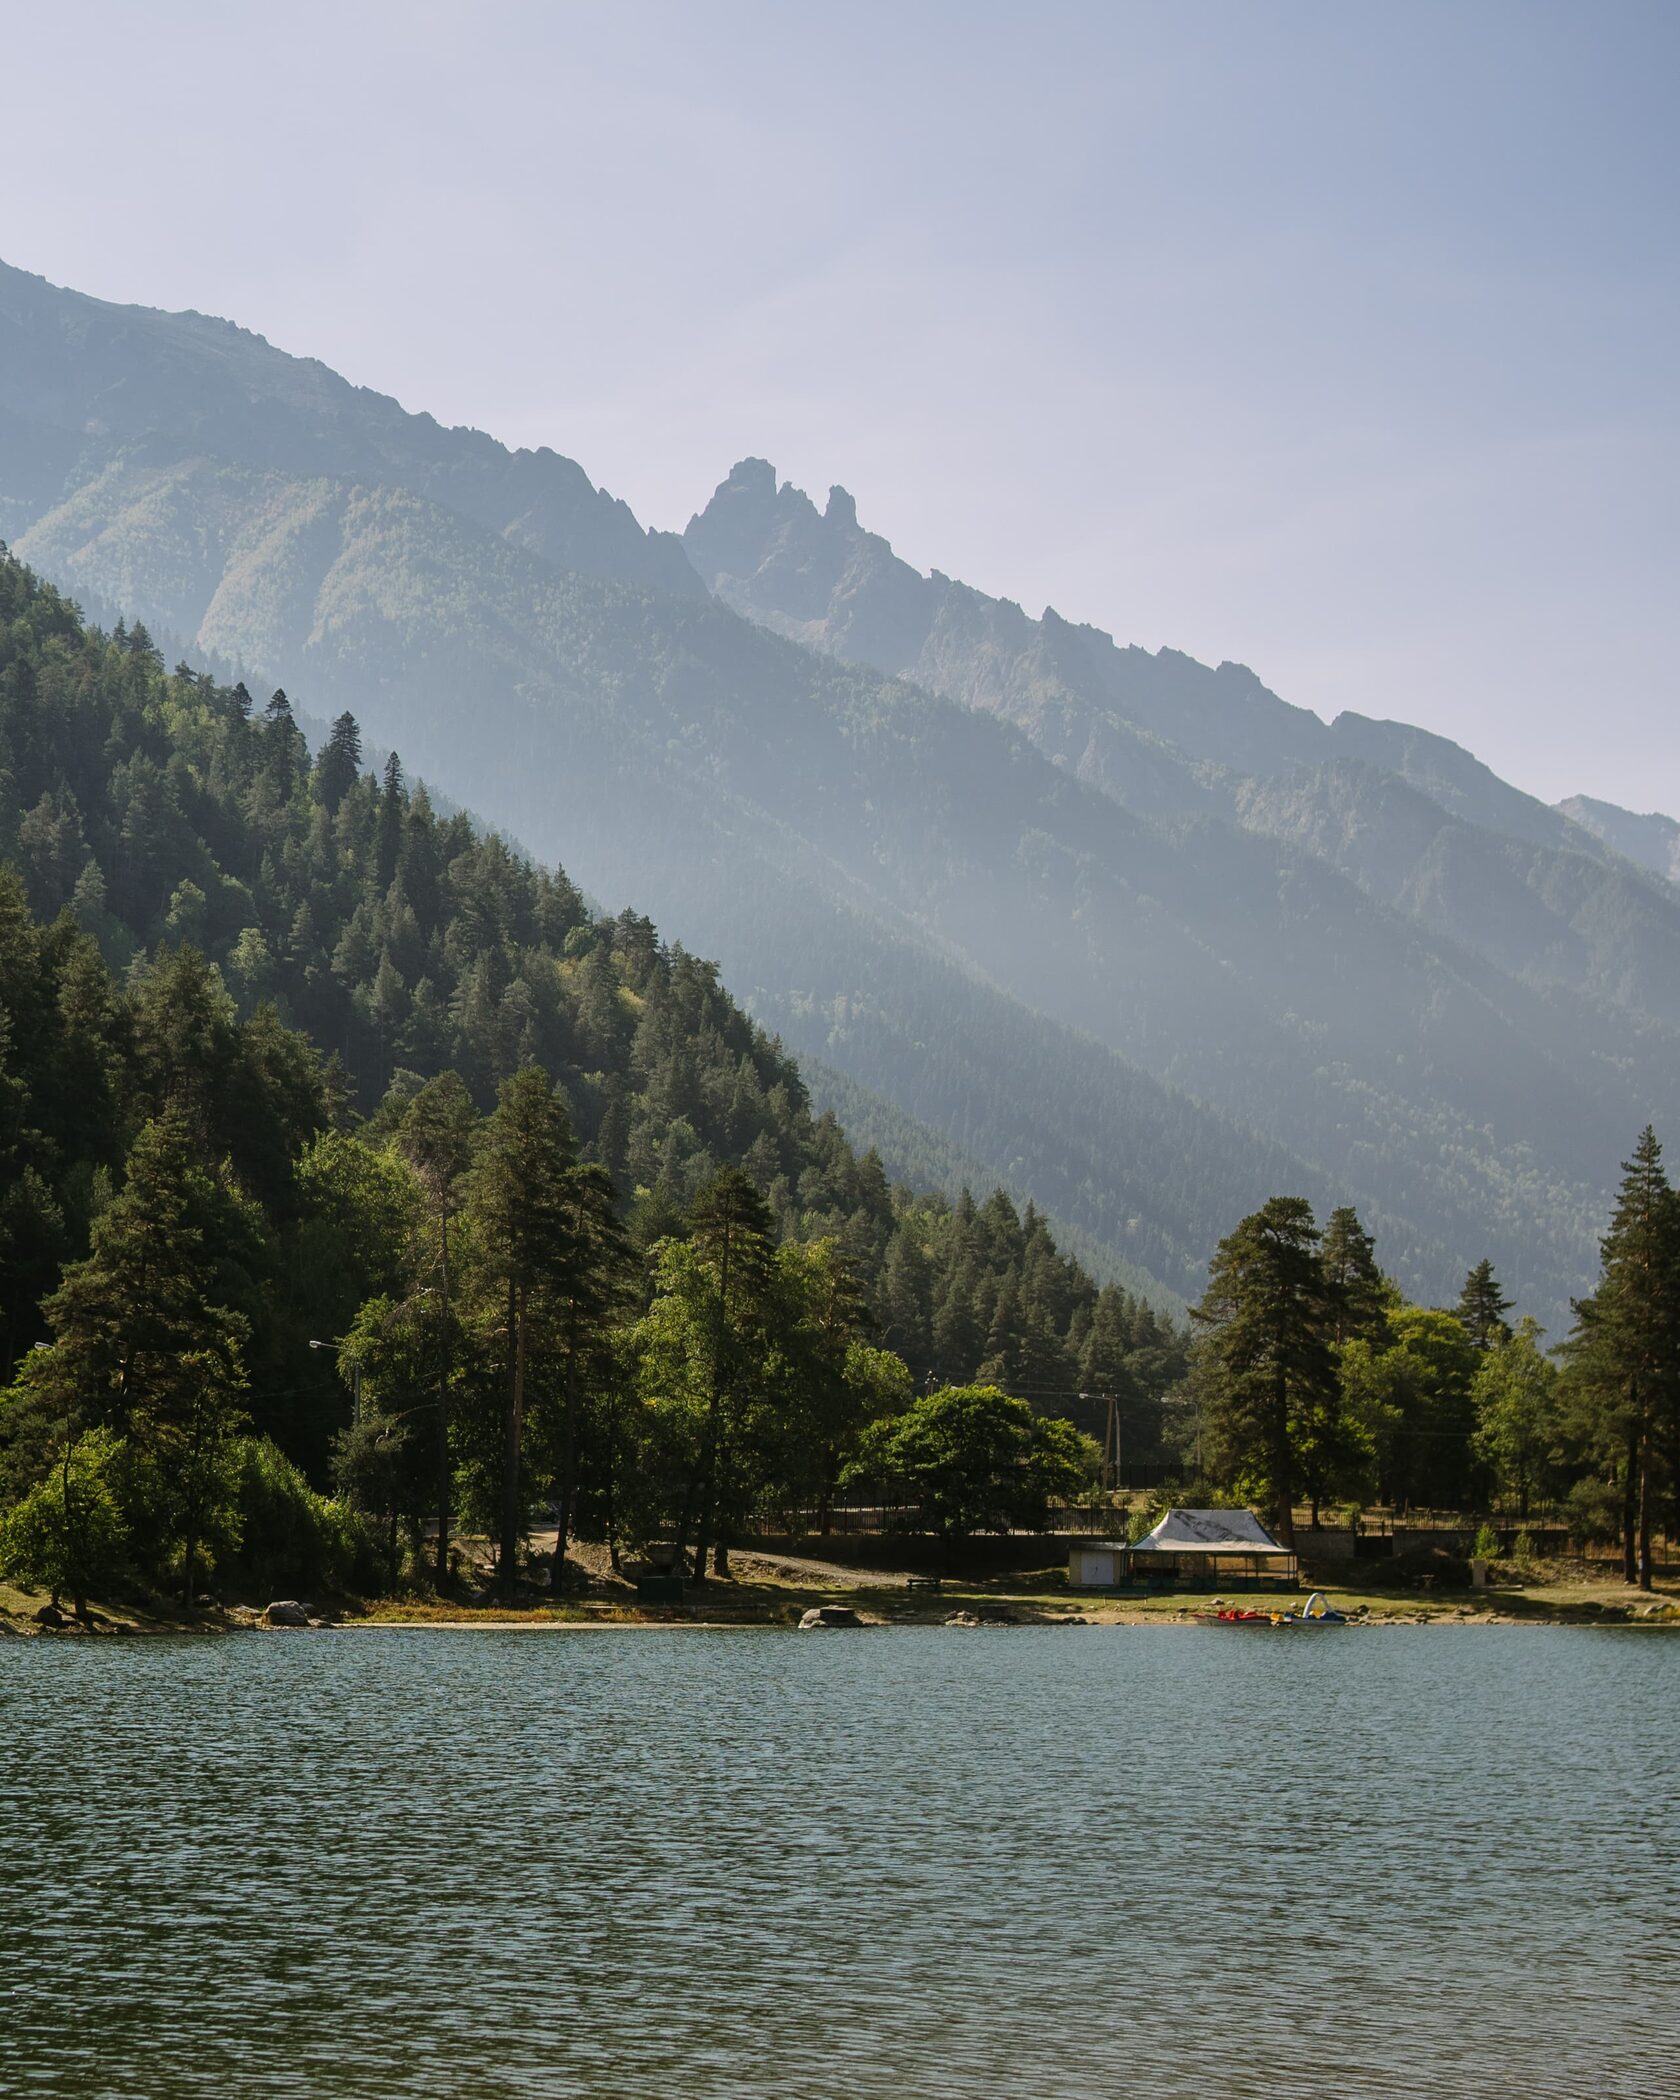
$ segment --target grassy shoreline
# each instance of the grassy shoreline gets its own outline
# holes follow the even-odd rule
[[[1196,1624],[1215,1602],[1204,1592],[1176,1592],[1142,1597],[1086,1596],[1032,1577],[944,1583],[938,1596],[908,1589],[901,1578],[856,1581],[855,1571],[834,1568],[829,1580],[755,1567],[749,1574],[710,1582],[683,1606],[640,1606],[630,1591],[565,1598],[410,1597],[322,1602],[311,1623],[336,1630],[600,1631],[657,1628],[786,1630],[814,1605],[847,1605],[867,1627],[940,1626],[957,1614],[1014,1627],[1089,1625],[1150,1626]],[[1467,1624],[1680,1628],[1680,1582],[1666,1581],[1650,1594],[1613,1582],[1585,1580],[1477,1590],[1386,1591],[1372,1587],[1333,1587],[1327,1592],[1356,1626]],[[97,1602],[89,1625],[42,1626],[35,1619],[46,1597],[0,1583],[0,1635],[74,1637],[266,1631],[254,1606],[207,1606],[189,1614],[171,1606]],[[1300,1607],[1306,1590],[1244,1593],[1242,1604],[1278,1612]]]

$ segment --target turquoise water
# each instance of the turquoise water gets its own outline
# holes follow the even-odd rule
[[[8,2096],[310,2096],[634,2096],[634,2100],[785,2100],[1227,2095],[1661,2096],[1680,2092],[1680,1822],[1671,1781],[1680,1725],[1680,1643],[1659,1633],[1433,1628],[1272,1637],[1173,1627],[861,1633],[364,1631],[173,1641],[0,1644],[0,2091]]]

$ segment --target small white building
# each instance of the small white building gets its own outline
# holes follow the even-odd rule
[[[1109,1588],[1117,1586],[1125,1580],[1125,1567],[1128,1548],[1124,1542],[1100,1541],[1081,1541],[1070,1549],[1068,1581],[1071,1588]]]

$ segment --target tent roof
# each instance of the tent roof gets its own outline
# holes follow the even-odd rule
[[[1169,1510],[1148,1534],[1133,1545],[1132,1552],[1287,1554],[1292,1550],[1280,1544],[1250,1511],[1244,1508],[1222,1509],[1173,1509]]]

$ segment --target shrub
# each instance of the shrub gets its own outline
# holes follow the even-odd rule
[[[371,1519],[314,1491],[298,1468],[267,1438],[240,1441],[238,1500],[242,1544],[223,1570],[229,1586],[255,1597],[308,1596],[316,1592],[375,1592],[387,1587],[391,1573],[388,1550]]]
[[[1585,1478],[1574,1483],[1565,1498],[1564,1513],[1571,1537],[1578,1548],[1582,1549],[1595,1542],[1617,1539],[1621,1529],[1621,1497],[1611,1484],[1597,1478]]]
[[[1489,1524],[1484,1521],[1478,1529],[1471,1550],[1471,1558],[1492,1562],[1498,1558],[1500,1553],[1500,1544],[1498,1536]]]
[[[79,1615],[85,1610],[88,1597],[117,1578],[124,1566],[129,1535],[111,1478],[120,1468],[123,1444],[110,1431],[99,1429],[76,1438],[42,1479],[0,1521],[0,1571],[32,1587],[48,1588],[56,1602],[62,1593],[69,1592]]]

